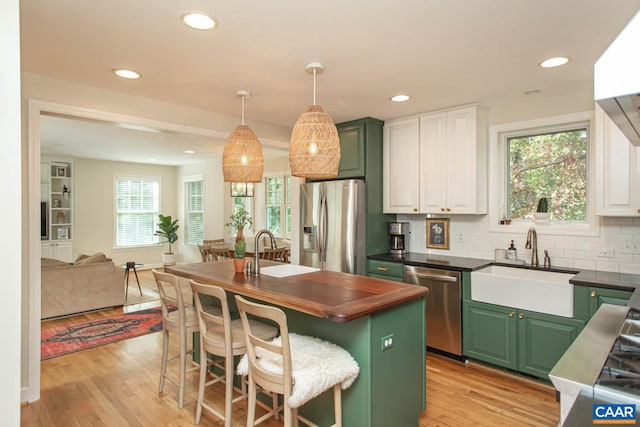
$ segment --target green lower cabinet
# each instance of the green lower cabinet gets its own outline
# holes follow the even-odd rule
[[[463,331],[463,354],[469,357],[512,369],[517,369],[516,353],[517,349],[517,330],[515,322],[515,310],[505,307],[472,301],[464,301]]]
[[[632,291],[596,287],[574,286],[574,317],[585,321],[586,322],[590,320],[603,303],[626,306],[632,294]]]
[[[593,316],[601,305],[605,303],[625,306],[631,296],[632,292],[612,289],[589,287],[589,317]]]
[[[576,338],[586,323],[580,320],[520,310],[517,315],[518,343],[518,370],[522,372],[542,378],[548,379],[548,374]]]
[[[548,373],[554,366],[578,335],[584,326],[585,321],[472,301],[463,301],[464,319],[463,353],[468,357],[539,377],[548,379]]]
[[[404,265],[399,262],[393,262],[369,259],[367,262],[367,276],[399,282],[403,282],[404,276]]]

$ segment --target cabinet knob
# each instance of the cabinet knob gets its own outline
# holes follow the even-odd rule
[[[441,212],[445,212],[445,208],[440,208]]]
[[[514,311],[510,311],[512,312],[509,312],[509,317],[513,317],[515,316],[515,312]]]
[[[377,270],[382,271],[387,271],[390,269],[387,267],[377,267]]]
[[[452,210],[450,208],[446,208],[446,211],[449,212]]]
[[[598,295],[597,294],[595,290],[593,291],[591,291],[590,295],[593,299],[594,298]]]
[[[524,314],[525,313],[520,312],[522,313],[519,313],[518,317],[519,319],[523,319],[525,317]]]
[[[413,208],[413,211],[416,212],[419,210],[417,208]]]
[[[640,214],[640,209],[637,210],[638,214]]]

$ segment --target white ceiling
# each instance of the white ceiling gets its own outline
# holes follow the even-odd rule
[[[241,0],[218,2],[207,0],[111,0],[107,1],[45,0],[21,0],[22,67],[25,71],[239,117],[238,88],[253,92],[246,106],[246,118],[291,127],[306,106],[312,104],[313,79],[304,69],[306,62],[321,61],[327,69],[317,77],[317,103],[323,106],[337,123],[370,115],[383,120],[479,101],[491,107],[526,100],[525,91],[540,90],[534,97],[545,97],[587,90],[593,86],[593,64],[640,7],[640,0],[344,0],[340,2],[287,0]],[[219,28],[209,31],[190,30],[179,19],[180,15],[191,10],[204,11],[219,20]],[[178,157],[171,135],[137,131],[156,151],[168,157]],[[536,65],[544,59],[560,55],[571,57],[569,65],[555,69],[541,69]],[[118,66],[138,70],[144,77],[135,81],[120,80],[110,72]],[[398,93],[411,94],[411,101],[392,104],[387,98]],[[200,138],[182,136],[190,144],[201,146]],[[162,141],[149,142],[148,137],[161,135]],[[135,138],[130,133],[109,138]],[[93,140],[104,130],[93,129]],[[50,130],[42,133],[45,146]],[[63,134],[51,142],[60,145]],[[91,128],[91,124],[83,123],[77,127]],[[141,158],[153,157],[144,151]],[[101,144],[116,153],[109,144]]]

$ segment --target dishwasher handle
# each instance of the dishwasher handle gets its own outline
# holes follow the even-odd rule
[[[406,272],[406,276],[412,277],[417,277],[421,278],[437,280],[449,282],[458,282],[458,277],[443,275],[429,274],[414,272]]]

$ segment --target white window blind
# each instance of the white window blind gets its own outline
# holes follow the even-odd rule
[[[153,244],[158,243],[158,236],[154,235],[159,212],[159,195],[160,179],[152,177],[129,177],[117,176],[116,181],[116,247],[124,247]]]
[[[204,185],[202,176],[185,177],[184,188],[185,186],[185,216],[186,220],[185,229],[185,236],[186,244],[199,244],[203,241],[204,233]]]

